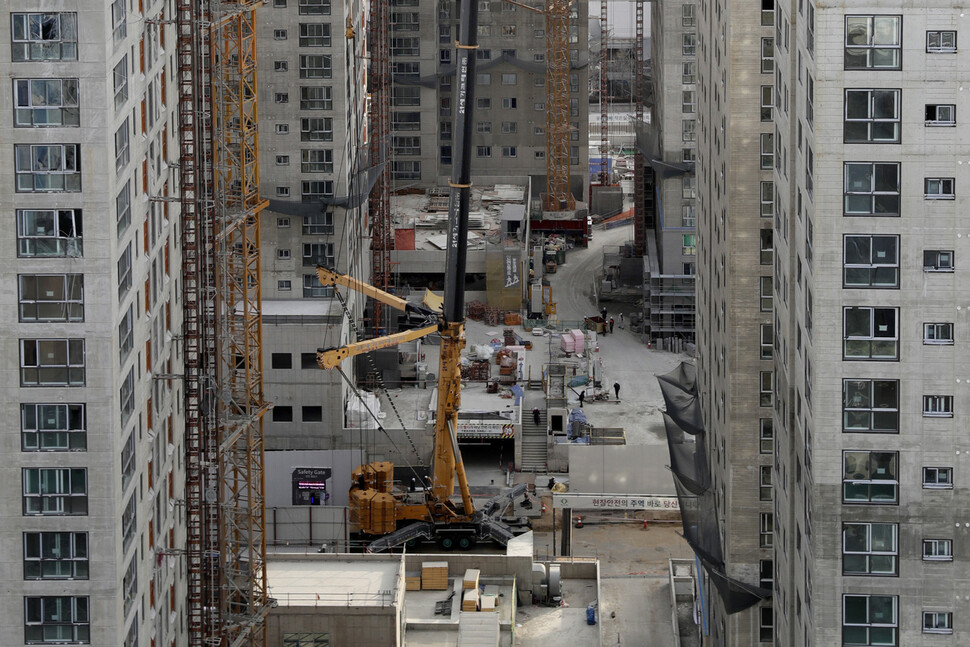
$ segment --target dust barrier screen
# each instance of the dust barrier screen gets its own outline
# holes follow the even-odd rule
[[[706,446],[706,434],[703,424],[696,382],[696,369],[694,365],[682,362],[675,370],[658,377],[666,408],[664,419],[672,472],[681,512],[684,535],[716,589],[728,614],[740,612],[771,596],[771,590],[745,583],[727,576],[722,548],[720,531]]]

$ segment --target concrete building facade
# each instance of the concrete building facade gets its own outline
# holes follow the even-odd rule
[[[683,120],[684,137],[694,127],[697,140],[697,330],[697,372],[727,575],[743,582],[770,586],[774,517],[772,494],[772,431],[773,427],[772,338],[773,277],[770,252],[765,256],[765,243],[771,240],[773,223],[761,197],[771,190],[774,165],[774,127],[771,114],[760,111],[762,87],[775,83],[771,44],[774,36],[772,5],[730,0],[726,2],[701,2],[696,5],[697,121]],[[711,645],[746,645],[773,641],[771,600],[729,616],[718,596],[712,594],[709,621]],[[693,42],[687,31],[682,36],[685,49]]]
[[[6,547],[0,574],[6,583],[0,596],[0,634],[5,645],[61,643],[117,646],[185,644],[185,561],[167,550],[184,547],[183,428],[180,381],[167,377],[179,372],[181,319],[178,205],[160,199],[178,196],[175,34],[167,4],[160,0],[51,3],[11,0],[0,8],[0,105],[7,113],[0,123],[0,202],[2,206],[0,268],[5,289],[0,300],[0,322],[4,329],[3,419],[7,420],[0,451],[5,457],[0,490],[0,543]]]
[[[968,641],[966,500],[961,474],[966,453],[961,434],[970,401],[966,389],[967,289],[957,257],[966,253],[960,214],[965,201],[966,161],[963,85],[968,54],[957,46],[964,10],[951,3],[857,2],[837,5],[779,1],[775,34],[774,120],[775,380],[775,613],[774,643],[781,645],[956,645]]]
[[[651,24],[654,28],[651,44],[652,77],[654,102],[651,113],[652,138],[657,142],[656,159],[670,164],[659,164],[649,170],[648,188],[653,188],[653,229],[647,231],[647,254],[644,283],[647,330],[652,340],[674,337],[687,341],[694,340],[695,316],[694,277],[696,273],[697,226],[697,177],[692,168],[697,156],[697,8],[697,2],[676,1],[651,3]],[[684,171],[675,171],[677,165],[687,165]]]

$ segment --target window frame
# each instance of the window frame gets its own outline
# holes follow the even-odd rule
[[[843,433],[899,433],[900,429],[899,403],[900,399],[900,380],[869,378],[844,378],[843,383],[843,402],[842,406],[843,416],[842,429]],[[867,426],[850,425],[850,420],[858,420],[860,415],[867,416]],[[877,399],[891,406],[876,406]],[[853,394],[853,406],[849,406],[850,394]]]
[[[87,532],[55,531],[31,531],[22,533],[23,549],[23,580],[28,581],[77,580],[88,580],[90,576],[89,538]],[[59,571],[53,575],[43,573],[45,564],[53,564]],[[61,574],[59,569],[65,565],[69,570],[69,574]],[[58,544],[58,548],[48,547],[51,540]]]
[[[842,575],[851,576],[895,577],[899,575],[899,523],[851,522],[843,522],[842,527]],[[884,529],[891,529],[891,548],[887,550],[877,550],[873,548],[873,530],[877,527]],[[859,539],[849,535],[854,528],[862,529],[864,533],[863,539],[865,546],[861,549],[848,550],[847,544],[850,540]],[[873,570],[873,558],[891,558],[891,569]],[[864,559],[864,568],[856,569],[850,569],[847,565],[847,555],[854,561],[858,558]]]
[[[922,475],[922,480],[921,484],[923,489],[945,489],[952,490],[954,486],[953,483],[953,467],[931,466],[924,466],[921,471]]]
[[[774,450],[773,418],[759,418],[759,453],[764,454],[772,454]]]
[[[847,144],[899,144],[901,140],[901,90],[897,88],[846,88],[844,92],[843,113],[843,141]],[[892,117],[875,117],[881,103],[879,99],[886,96],[893,96]],[[857,109],[856,102],[850,103],[850,98],[856,95],[865,95],[866,116],[850,116],[850,109]],[[894,125],[892,135],[877,134],[877,131],[888,125]],[[864,124],[867,132],[862,136],[854,132]],[[852,131],[850,135],[850,125]]]
[[[759,512],[759,546],[762,548],[773,548],[773,528],[774,516],[772,512]]]
[[[331,15],[331,0],[299,0],[298,5],[298,11],[299,15]]]
[[[922,611],[922,633],[927,634],[953,634],[953,613],[948,611],[944,612],[928,611]]]
[[[901,175],[901,163],[893,161],[884,162],[853,161],[844,163],[843,186],[843,216],[848,217],[900,217]],[[869,181],[869,190],[850,190],[850,169],[868,167]],[[885,171],[895,167],[895,190],[887,190],[877,187],[878,183],[886,180]],[[869,208],[865,211],[861,211],[854,207],[850,210],[849,203],[853,196],[868,196]],[[895,197],[896,207],[895,211],[890,210],[882,211],[878,210],[880,196]]]
[[[79,82],[77,78],[28,78],[12,78],[13,88],[14,128],[80,127]],[[39,103],[34,106],[34,100],[47,101],[48,91],[41,92],[39,98],[34,89],[34,84],[48,86],[55,83],[60,85],[56,94],[59,98],[58,104]],[[40,115],[56,114],[61,117],[57,120],[37,120]],[[73,103],[68,99],[65,104],[65,96],[73,93]],[[73,90],[65,91],[65,83],[69,86],[73,83]]]
[[[299,79],[333,79],[333,64],[332,55],[328,54],[299,54]]]
[[[956,127],[956,104],[935,103],[937,104],[924,104],[924,126],[929,127]],[[945,117],[947,112],[949,113],[949,118]],[[933,118],[930,120],[931,113]]]
[[[22,495],[24,516],[86,516],[88,512],[88,479],[87,468],[49,467],[22,468]],[[44,482],[52,476],[55,483],[60,489],[53,490],[47,489],[50,484]],[[36,491],[32,490],[30,474],[36,472]]]
[[[950,273],[954,272],[954,250],[923,250],[923,272],[941,272]],[[941,259],[948,257],[949,262],[941,262]],[[935,259],[932,264],[928,264],[928,259]]]
[[[81,191],[81,157],[80,144],[66,143],[50,143],[26,144],[14,144],[16,193],[75,193]],[[49,160],[56,149],[56,168],[38,168],[46,165],[44,158]],[[47,153],[40,159],[35,151],[47,148]],[[28,162],[30,169],[22,169],[22,163]],[[54,182],[54,178],[61,178],[58,185]],[[29,189],[27,184],[29,178]]]
[[[20,323],[62,322],[81,322],[85,321],[84,274],[17,274],[18,298],[18,314]],[[60,316],[41,316],[41,306],[51,306],[62,311]],[[33,278],[33,299],[29,295],[25,296],[25,281]],[[34,317],[25,317],[25,307],[34,307]],[[62,298],[41,298],[42,294],[60,294]],[[52,279],[51,281],[42,283],[42,279]],[[58,286],[56,279],[61,278]]]
[[[26,12],[11,12],[11,26],[10,37],[12,62],[78,61],[77,12],[52,12],[28,11]],[[48,17],[56,17],[59,38],[30,38],[31,33],[36,33],[30,19],[38,16],[42,22]],[[34,51],[46,52],[56,44],[58,56],[35,56]],[[23,26],[19,33],[26,35],[18,39],[17,21],[23,17]],[[41,25],[37,25],[42,35],[45,28]],[[69,33],[65,39],[65,31]],[[68,40],[72,35],[74,40]],[[64,25],[66,18],[68,24]]]
[[[76,644],[90,644],[90,598],[86,596],[77,596],[61,595],[59,596],[24,596],[24,640],[26,644],[49,644],[53,642],[63,643],[68,642]],[[60,618],[63,609],[48,611],[45,607],[50,604],[69,605],[70,619],[58,622],[52,621],[48,622],[45,618]],[[44,627],[56,629],[70,626],[71,640],[63,641],[60,631],[55,632],[53,640],[48,640]]]
[[[55,387],[84,386],[86,377],[85,338],[23,338],[19,340],[20,352],[20,385],[24,387]],[[41,364],[41,355],[50,354],[50,350],[45,353],[41,353],[41,344],[64,343],[63,353],[65,364]],[[41,382],[42,368],[50,368],[65,371],[66,382],[57,381]],[[36,364],[27,364],[26,354],[30,345],[34,346],[33,353]],[[36,370],[36,382],[27,378],[28,370]],[[81,364],[73,363],[72,355],[76,356],[79,352]]]
[[[877,71],[902,69],[902,42],[903,30],[902,26],[903,18],[900,14],[851,14],[845,16],[844,27],[843,56],[843,65],[845,70],[873,70]],[[895,43],[874,43],[874,35],[877,31],[875,25],[876,19],[895,19]],[[850,43],[850,21],[854,19],[864,19],[868,21],[866,28],[866,43]],[[881,51],[895,51],[896,55],[889,65],[877,65],[872,62],[875,54]],[[861,50],[865,55],[865,64],[858,64],[850,63],[850,50]],[[861,53],[851,54],[858,57]]]
[[[854,234],[845,234],[843,238],[843,281],[842,288],[898,289],[900,285],[900,235]],[[858,245],[852,245],[852,241],[868,239],[868,249],[869,263],[849,262],[850,250],[855,251]],[[881,252],[894,251],[894,259],[886,262],[880,262],[876,255]],[[893,270],[894,282],[880,281],[876,278],[888,270]],[[864,269],[868,277],[867,283],[849,276],[851,271],[854,276]],[[893,241],[892,250],[888,250],[884,244],[889,241]],[[883,243],[881,250],[877,242]]]
[[[952,562],[954,558],[953,553],[953,539],[931,539],[922,539],[921,545],[922,547],[921,551],[922,561],[929,561]],[[939,551],[940,547],[945,547],[943,551]]]
[[[951,322],[931,322],[929,323],[923,323],[923,345],[954,345],[954,324]]]
[[[954,395],[927,394],[922,395],[922,417],[927,418],[952,418],[954,415]]]
[[[899,319],[899,308],[871,306],[844,306],[843,311],[843,361],[898,361],[900,354]],[[869,312],[868,323],[869,335],[849,334],[848,327],[848,318],[852,311],[865,311]],[[877,330],[883,323],[877,320],[877,313],[888,313],[892,313],[892,335],[879,335]],[[865,343],[869,351],[866,355],[850,352],[850,347],[858,347]],[[892,354],[885,354],[875,349],[892,344]]]
[[[862,594],[842,594],[842,643],[848,645],[876,645],[894,647],[898,646],[899,631],[898,626],[898,596],[888,595]],[[847,608],[851,598],[865,599],[865,609],[866,621],[849,623],[847,619]],[[874,598],[884,601],[891,601],[891,617],[889,622],[873,622],[872,602]],[[846,627],[865,629],[864,641],[856,637],[850,638],[846,636]],[[882,636],[886,634],[886,629],[891,633],[886,637],[881,637],[874,640],[871,633],[874,628],[882,631],[878,633]]]
[[[81,257],[83,250],[83,222],[81,209],[16,209],[18,250],[17,257],[25,258]],[[38,248],[42,246],[49,247],[53,245],[53,253],[38,253]],[[38,231],[55,235],[37,236]],[[27,233],[33,224],[34,236]],[[73,232],[74,236],[63,235]],[[49,225],[44,221],[49,218]],[[52,242],[40,243],[48,240]]]
[[[925,53],[955,53],[958,51],[957,42],[957,30],[927,30],[925,42],[926,46]],[[945,39],[944,35],[952,36],[952,44],[948,45],[944,43]],[[934,36],[939,36],[939,44],[930,44]]]
[[[899,505],[900,473],[899,452],[863,449],[847,449],[842,451],[842,485],[841,502],[846,505]]]
[[[924,200],[955,200],[955,178],[951,177],[924,177]]]
[[[87,451],[87,427],[86,408],[84,403],[21,403],[20,412],[21,452],[32,452]],[[52,412],[46,409],[51,408],[57,411],[53,419],[49,418]],[[56,442],[45,441],[47,437],[53,438]]]

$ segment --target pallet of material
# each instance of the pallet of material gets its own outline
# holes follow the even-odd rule
[[[479,599],[479,592],[477,588],[463,591],[461,610],[467,612],[473,612],[478,611]]]
[[[463,579],[463,589],[478,589],[479,585],[480,569],[466,569]]]
[[[421,577],[420,572],[410,571],[406,573],[406,591],[416,591],[421,590]]]
[[[424,590],[446,590],[448,587],[448,563],[443,561],[438,562],[422,562],[421,585]]]
[[[496,608],[497,601],[497,597],[493,595],[482,595],[480,598],[480,612],[495,612]]]

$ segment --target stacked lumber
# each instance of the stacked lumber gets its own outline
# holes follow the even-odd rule
[[[424,590],[446,590],[448,587],[448,563],[444,561],[436,562],[422,562],[421,585]]]
[[[421,576],[420,572],[410,571],[406,573],[406,591],[414,591],[421,590]]]
[[[480,598],[480,612],[495,612],[497,599],[495,595],[482,595]]]
[[[477,588],[473,589],[468,589],[463,591],[462,600],[461,611],[468,612],[474,612],[478,611],[479,599],[479,592]]]
[[[465,571],[463,578],[463,590],[474,589],[478,589],[479,587],[480,569],[472,569],[470,568]]]

